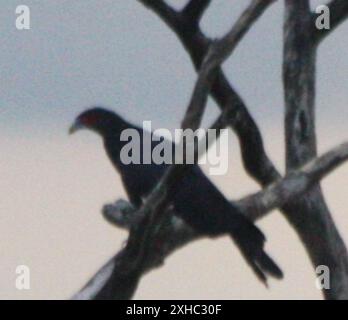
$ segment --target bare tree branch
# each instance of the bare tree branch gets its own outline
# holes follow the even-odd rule
[[[214,79],[213,77],[215,69],[221,65],[231,54],[239,42],[249,29],[254,22],[255,22],[274,0],[254,0],[250,5],[243,13],[229,32],[222,38],[219,41],[213,42],[201,67],[199,74],[187,112],[182,124],[183,129],[189,128],[196,130],[200,125],[204,113],[204,109],[211,85]]]
[[[285,100],[286,165],[289,173],[314,158],[317,153],[317,148],[315,126],[315,80],[316,46],[313,41],[312,26],[312,15],[309,9],[309,1],[298,1],[286,0],[285,5],[283,77]],[[284,206],[285,216],[298,234],[308,253],[315,270],[320,265],[326,265],[330,271],[331,288],[323,291],[324,296],[328,299],[348,299],[348,256],[346,247],[337,229],[324,199],[319,185],[312,188],[304,197],[300,197]]]
[[[162,0],[137,0],[140,2],[146,7],[150,8],[171,28],[176,28],[180,26],[179,15],[176,11]]]
[[[315,184],[348,159],[348,142],[333,149],[312,161],[300,169],[290,173],[285,177],[264,190],[233,203],[238,206],[240,210],[252,220],[259,219],[272,210],[280,207],[299,195],[303,194],[307,191]],[[108,261],[83,288],[72,298],[77,300],[94,299],[115,299],[120,298],[126,299],[131,297],[137,286],[140,276],[128,278],[122,277],[115,278],[115,274],[122,274],[122,272],[114,272],[120,268],[119,260],[122,260],[122,251],[113,258]],[[150,251],[151,253],[147,260],[147,264],[142,274],[144,274],[155,268],[161,266],[166,257],[187,244],[199,238],[199,236],[179,218],[176,217],[174,212],[171,212],[166,215],[168,218],[162,226],[158,236],[158,244],[155,249]],[[119,227],[129,230],[135,224],[139,224],[142,219],[139,215],[139,212],[128,202],[124,200],[118,200],[115,204],[107,205],[103,208],[103,215],[107,221]]]
[[[294,199],[305,194],[305,192],[344,162],[348,160],[348,142],[347,142],[340,145],[319,157],[311,161],[300,169],[290,172],[282,179],[272,184],[266,188],[237,202],[237,206],[241,208],[242,211],[246,213],[249,218],[253,220],[259,219],[269,212],[274,209],[283,207]]]
[[[313,17],[313,40],[318,44],[328,35],[332,33],[340,24],[348,18],[348,1],[346,0],[332,0],[328,5],[330,12],[330,29],[328,30],[324,29],[320,30],[315,27],[315,20],[316,20],[318,16],[314,12]]]
[[[286,0],[285,11],[284,34],[284,43],[283,78],[286,108],[285,113],[286,149],[286,165],[288,169],[296,168],[302,165],[316,155],[316,143],[314,113],[315,87],[315,65],[316,51],[311,41],[311,14],[308,1],[298,1]]]
[[[211,94],[222,110],[226,111],[226,124],[230,125],[237,135],[240,141],[243,163],[247,172],[260,183],[264,186],[280,178],[280,175],[267,155],[265,151],[262,138],[259,130],[255,122],[246,107],[242,99],[238,94],[231,86],[220,68],[218,68],[215,79],[212,85]],[[179,19],[175,13],[181,24],[169,25],[168,20],[165,15],[159,15],[178,37],[188,52],[196,69],[199,70],[204,58],[208,52],[211,42],[201,31],[198,25],[192,25],[191,21],[180,14]],[[147,1],[148,7],[155,12],[158,12],[153,1]]]
[[[190,0],[183,10],[182,13],[186,18],[189,21],[194,24],[198,24],[202,16],[207,8],[210,4],[212,0]]]
[[[137,288],[140,278],[149,271],[158,267],[162,266],[164,259],[173,252],[190,242],[199,238],[194,231],[179,218],[175,217],[171,208],[167,208],[166,218],[162,224],[160,229],[156,236],[156,241],[152,243],[146,262],[141,272],[135,273],[131,273],[125,272],[124,257],[126,249],[124,248],[105,264],[87,284],[76,294],[71,298],[75,300],[88,300],[111,299],[115,300],[124,299],[130,299]],[[103,216],[111,223],[127,230],[131,230],[133,226],[141,225],[143,217],[141,212],[135,208],[132,204],[124,200],[118,200],[115,204],[103,206]]]

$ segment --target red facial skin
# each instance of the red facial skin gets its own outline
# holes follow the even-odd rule
[[[85,114],[87,115],[82,115],[78,120],[80,123],[87,127],[92,127],[99,121],[99,117],[97,115],[93,114]]]

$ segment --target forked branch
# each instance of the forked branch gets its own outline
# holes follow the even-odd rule
[[[202,16],[207,8],[210,4],[212,0],[190,0],[183,10],[182,13],[188,20],[189,21],[194,24],[198,24]]]

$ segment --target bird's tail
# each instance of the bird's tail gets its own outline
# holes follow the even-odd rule
[[[231,232],[231,236],[235,243],[236,243],[245,259],[260,280],[267,286],[267,275],[269,275],[279,279],[283,278],[283,273],[274,261],[267,254],[264,250],[264,243],[266,239],[263,233],[250,221],[242,215],[236,215],[233,232]]]

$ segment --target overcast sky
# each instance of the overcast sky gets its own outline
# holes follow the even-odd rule
[[[146,119],[153,120],[155,127],[177,127],[186,107],[195,79],[195,74],[187,54],[170,30],[151,12],[135,1],[123,0],[96,0],[25,1],[31,10],[31,30],[18,31],[15,27],[15,7],[23,2],[12,0],[3,0],[0,12],[1,48],[0,55],[0,107],[1,131],[24,131],[28,134],[57,131],[62,134],[76,114],[90,105],[97,104],[108,106],[136,122]],[[283,112],[283,102],[281,76],[283,1],[277,1],[255,25],[233,55],[224,66],[227,75],[246,102],[262,129],[271,124],[281,131]],[[339,126],[348,117],[347,77],[348,63],[347,56],[348,46],[346,41],[348,24],[342,26],[320,46],[318,66],[318,90],[317,103],[319,126],[328,119]],[[247,4],[246,0],[232,1],[215,0],[203,18],[202,27],[211,37],[217,37],[227,30]],[[211,103],[207,113],[211,117],[216,113],[216,107]],[[180,6],[186,1],[170,1]]]

